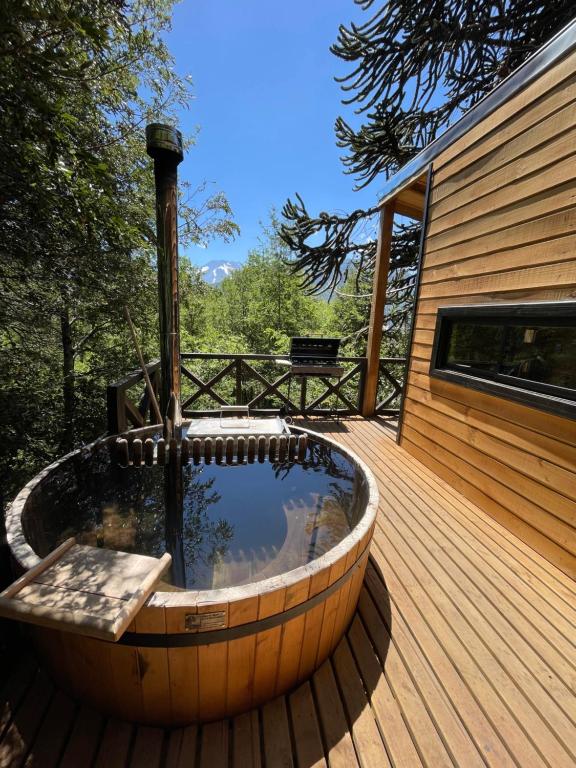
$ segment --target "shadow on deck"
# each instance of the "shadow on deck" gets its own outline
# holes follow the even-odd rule
[[[308,428],[334,435],[362,456],[372,468],[381,490],[380,513],[357,614],[336,652],[311,679],[289,695],[234,719],[169,732],[105,719],[66,698],[37,667],[31,653],[21,652],[18,660],[4,660],[0,700],[0,766],[35,765],[44,768],[114,767],[197,768],[264,766],[436,766],[573,766],[575,746],[574,649],[575,583],[394,444],[394,421],[352,418],[337,422],[315,418]]]

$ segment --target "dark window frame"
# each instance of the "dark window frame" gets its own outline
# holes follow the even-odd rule
[[[448,364],[446,359],[450,337],[449,331],[454,321],[481,321],[486,324],[509,326],[532,322],[543,324],[549,320],[551,325],[576,327],[576,301],[564,301],[515,304],[467,305],[443,307],[438,308],[429,373],[431,377],[455,383],[465,387],[514,401],[568,418],[576,419],[576,389],[570,389],[540,382],[535,382],[499,373],[486,372],[479,369],[458,369],[457,364]]]

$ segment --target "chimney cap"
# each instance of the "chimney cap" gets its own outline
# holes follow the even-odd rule
[[[153,123],[146,126],[146,145],[147,153],[154,159],[164,156],[168,153],[176,156],[177,164],[183,160],[183,151],[182,136],[181,132],[172,126],[158,123]]]

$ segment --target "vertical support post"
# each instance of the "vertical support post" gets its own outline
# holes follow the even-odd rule
[[[235,372],[236,379],[235,384],[235,397],[236,405],[242,405],[242,362],[239,357],[236,361]]]
[[[365,387],[367,362],[366,358],[363,358],[360,364],[360,373],[358,386],[357,405],[357,410],[358,414],[362,414]]]
[[[159,124],[151,124],[146,127],[147,152],[154,160],[156,196],[157,244],[157,266],[158,272],[161,370],[160,407],[164,418],[173,392],[179,404],[181,397],[180,368],[178,275],[177,204],[177,166],[183,160],[182,137],[179,131],[170,126]]]
[[[374,276],[371,309],[367,347],[367,361],[362,408],[362,415],[366,417],[373,415],[375,410],[378,386],[380,350],[381,345],[387,284],[390,261],[394,213],[394,204],[391,200],[383,206],[380,212],[379,229]]]
[[[128,427],[126,418],[125,397],[125,390],[120,387],[110,384],[107,388],[107,424],[108,434],[117,434],[126,431]]]
[[[300,400],[300,415],[305,415],[306,413],[307,386],[307,379],[306,375],[301,377]]]
[[[158,383],[158,371],[154,370],[150,376],[150,380],[155,397],[158,399]],[[151,425],[155,423],[156,416],[152,399],[150,399],[149,408],[149,421]]]

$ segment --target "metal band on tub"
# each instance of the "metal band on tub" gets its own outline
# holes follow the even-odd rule
[[[259,620],[236,626],[204,631],[190,631],[197,628],[197,620],[189,619],[189,631],[181,633],[139,633],[127,632],[118,640],[117,644],[121,645],[145,647],[191,647],[229,641],[256,634],[281,625],[305,613],[323,602],[345,585],[365,562],[369,553],[368,545],[361,556],[347,572],[327,588],[306,601],[287,610]],[[218,621],[217,611],[208,615],[213,623]],[[188,614],[195,617],[199,614]]]

